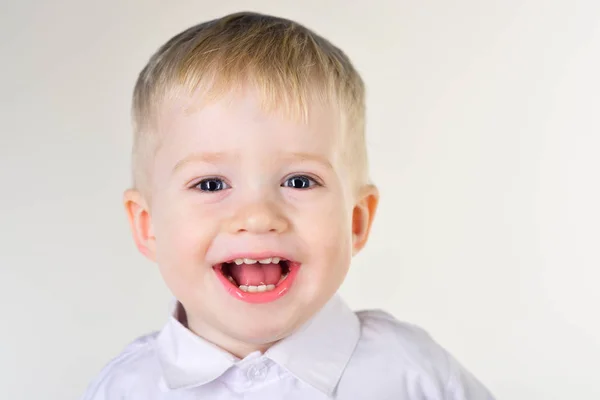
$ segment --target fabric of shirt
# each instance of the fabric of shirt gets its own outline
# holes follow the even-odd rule
[[[162,330],[137,339],[105,367],[83,396],[81,400],[196,400],[200,399],[291,400],[493,400],[492,396],[486,388],[423,330],[413,325],[401,322],[382,311],[368,311],[354,312],[336,295],[310,320],[294,333],[271,347],[265,353],[253,352],[241,360],[193,333],[172,316]]]

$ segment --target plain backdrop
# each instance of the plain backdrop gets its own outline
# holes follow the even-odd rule
[[[166,320],[170,297],[155,267],[137,252],[129,233],[120,195],[129,184],[131,132],[129,118],[130,98],[136,75],[159,45],[178,32],[194,24],[234,11],[255,10],[298,20],[345,49],[361,73],[368,86],[368,137],[373,176],[383,195],[369,247],[357,257],[341,292],[354,308],[384,308],[403,320],[422,326],[488,386],[500,400],[600,399],[599,368],[600,344],[600,1],[529,1],[375,1],[312,0],[308,1],[25,0],[0,2],[0,345],[0,399],[76,399],[103,365],[135,337],[160,328]]]

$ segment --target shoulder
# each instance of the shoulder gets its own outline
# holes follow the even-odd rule
[[[141,336],[131,343],[116,357],[111,360],[101,371],[95,379],[91,382],[81,400],[90,400],[119,399],[130,398],[128,395],[137,389],[146,387],[148,382],[155,383],[157,380],[152,377],[159,372],[159,367],[155,356],[154,345],[155,340],[158,333],[154,332],[147,335]]]
[[[378,359],[392,370],[394,374],[404,374],[419,377],[418,381],[428,387],[428,392],[437,394],[431,398],[461,399],[492,400],[492,396],[486,388],[446,350],[432,338],[430,334],[418,326],[398,320],[389,313],[379,310],[368,310],[356,312],[361,328],[361,338],[356,350],[359,356]]]
[[[361,339],[359,343],[366,351],[373,351],[384,350],[389,355],[408,367],[419,370],[428,375],[443,375],[447,361],[446,352],[425,330],[416,325],[400,321],[387,312],[380,310],[365,310],[357,312],[361,328]]]

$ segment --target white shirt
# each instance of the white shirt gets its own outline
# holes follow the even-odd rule
[[[137,339],[105,367],[83,396],[82,400],[185,400],[189,399],[302,400],[338,399],[347,400],[493,400],[491,394],[451,356],[420,328],[398,321],[383,311],[364,311],[355,313],[336,295],[323,309],[296,332],[273,346],[264,353],[254,352],[241,360],[194,334],[172,317],[161,331]]]

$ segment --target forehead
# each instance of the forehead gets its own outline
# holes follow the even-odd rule
[[[196,152],[250,154],[268,154],[292,152],[308,153],[327,158],[334,164],[339,156],[337,151],[341,143],[339,111],[327,104],[314,102],[307,105],[307,119],[300,118],[285,112],[283,107],[271,109],[265,107],[255,92],[246,91],[229,95],[199,107],[194,98],[181,96],[166,102],[162,110],[159,125],[161,144],[156,156],[156,163],[162,166],[172,166],[188,154]]]

